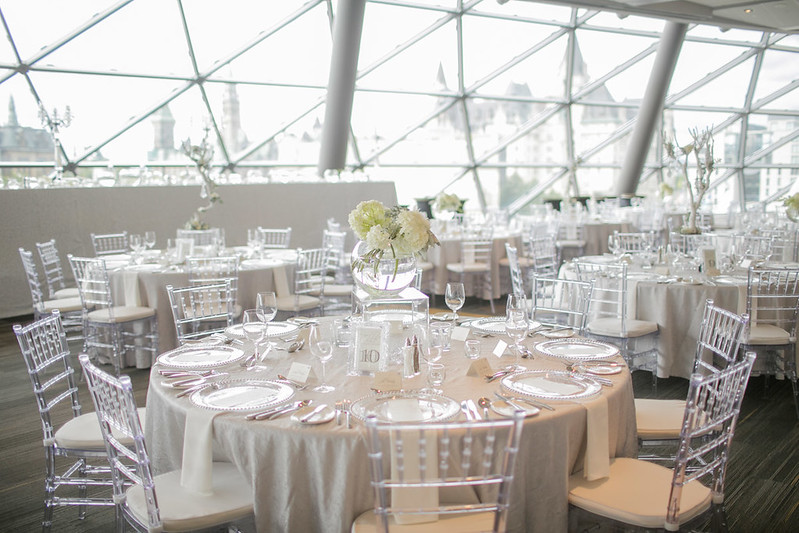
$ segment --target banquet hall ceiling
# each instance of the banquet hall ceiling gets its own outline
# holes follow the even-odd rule
[[[615,12],[623,16],[633,14],[662,18],[681,22],[710,24],[725,28],[744,28],[795,33],[799,31],[799,0],[621,0],[543,0],[550,3],[568,5]]]

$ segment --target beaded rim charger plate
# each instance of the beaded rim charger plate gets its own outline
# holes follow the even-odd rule
[[[469,322],[469,327],[481,333],[498,334],[505,334],[505,324],[506,318],[503,316],[495,316],[493,317],[480,318]],[[541,323],[531,320],[529,321],[529,330],[534,330],[541,327]]]
[[[240,349],[228,346],[196,345],[189,345],[181,347],[158,356],[157,363],[170,367],[183,368],[208,368],[226,365],[239,359],[244,356],[244,351]]]
[[[210,409],[230,411],[237,411],[266,408],[286,402],[294,395],[294,389],[290,386],[283,383],[268,380],[241,379],[237,380],[224,380],[215,382],[192,393],[189,399],[197,406]]]
[[[606,359],[619,355],[619,348],[613,345],[589,339],[554,339],[538,343],[534,346],[537,351],[545,355],[558,358],[566,359],[574,362]]]
[[[289,322],[269,322],[264,337],[266,339],[270,338],[283,337],[296,333],[299,329],[299,325]],[[243,328],[243,324],[236,324],[225,329],[225,334],[230,337],[239,338],[246,338],[246,336]]]
[[[460,413],[460,405],[454,400],[446,396],[418,391],[412,392],[395,391],[365,397],[358,400],[351,405],[351,414],[363,422],[369,416],[374,414],[379,422],[436,422],[452,419]]]
[[[565,371],[543,370],[534,370],[525,372],[515,373],[502,378],[501,384],[504,389],[513,393],[537,398],[555,400],[575,400],[593,396],[600,392],[602,387],[599,383],[588,376],[570,373]]]

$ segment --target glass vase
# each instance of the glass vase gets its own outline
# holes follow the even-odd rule
[[[416,258],[412,255],[405,255],[394,258],[390,251],[386,251],[382,258],[365,258],[369,248],[365,241],[359,241],[353,249],[351,257],[352,275],[356,285],[371,295],[377,297],[387,297],[396,295],[413,283],[416,273]]]

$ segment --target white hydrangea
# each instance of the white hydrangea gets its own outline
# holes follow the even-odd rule
[[[403,211],[398,214],[398,222],[400,226],[399,238],[395,244],[395,248],[400,248],[400,251],[407,254],[415,254],[425,248],[428,244],[430,228],[430,224],[426,217],[421,213],[417,211]]]
[[[348,217],[348,221],[355,234],[362,240],[367,240],[367,235],[374,226],[386,226],[389,221],[386,208],[381,202],[374,200],[360,202],[353,211],[351,211]]]
[[[370,249],[385,250],[390,249],[392,243],[391,241],[390,234],[381,226],[376,225],[371,228],[366,235],[366,239],[365,240]]]

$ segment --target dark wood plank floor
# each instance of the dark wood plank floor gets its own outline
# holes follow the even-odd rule
[[[758,532],[799,532],[799,429],[792,401],[790,382],[772,380],[769,390],[764,392],[764,378],[756,377],[750,380],[736,434],[726,483],[726,507],[730,531],[743,533]],[[41,525],[44,464],[40,442],[42,434],[30,383],[11,326],[15,323],[28,323],[32,318],[0,319],[0,418],[3,427],[0,433],[0,531],[38,531]],[[106,508],[90,509],[86,520],[78,520],[75,508],[60,508],[55,511],[54,532],[107,532],[113,530],[113,511]],[[633,377],[637,397],[684,398],[687,391],[687,380],[676,378],[659,380],[657,394],[652,392],[649,374],[637,371]],[[149,372],[144,370],[127,369],[136,390],[139,404],[144,405]],[[485,302],[469,301],[464,311],[477,314],[490,314]],[[81,397],[84,408],[91,408],[91,402],[84,390]],[[79,346],[73,346],[73,353],[77,353]]]

